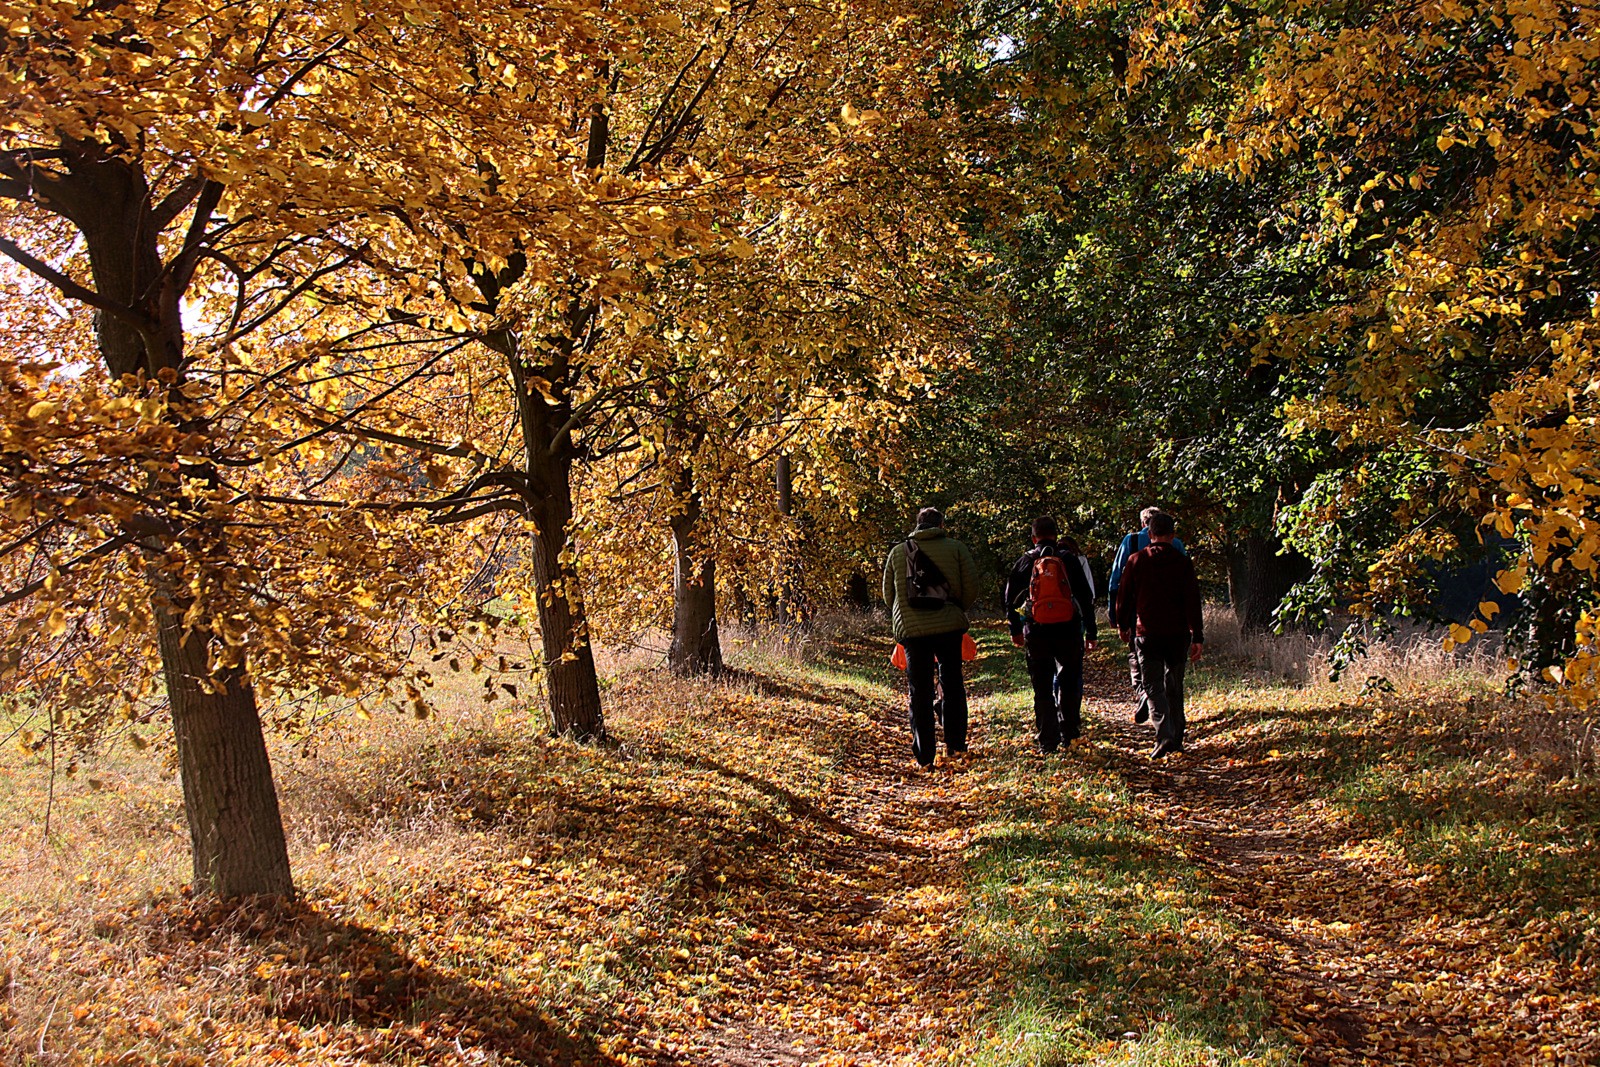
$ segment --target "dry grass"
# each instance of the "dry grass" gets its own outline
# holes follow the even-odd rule
[[[1206,610],[1207,663],[1220,670],[1210,683],[1237,693],[1255,686],[1280,687],[1295,694],[1293,702],[1339,704],[1352,701],[1375,703],[1387,693],[1444,707],[1454,727],[1472,730],[1497,751],[1534,760],[1556,778],[1584,779],[1600,774],[1600,745],[1596,715],[1572,707],[1504,697],[1506,670],[1498,633],[1485,635],[1464,646],[1446,651],[1441,629],[1408,622],[1381,636],[1368,636],[1368,653],[1353,660],[1336,678],[1332,677],[1332,652],[1338,633],[1243,633],[1230,609],[1210,605]]]
[[[911,872],[928,852],[865,853],[833,813],[865,791],[845,781],[846,768],[879,789],[904,769],[902,746],[878,718],[889,692],[871,681],[827,681],[793,668],[787,641],[729,645],[737,671],[721,682],[675,679],[660,672],[612,674],[606,703],[615,745],[586,747],[546,736],[541,714],[503,702],[484,707],[476,679],[441,676],[437,718],[420,722],[397,713],[327,721],[312,737],[277,740],[272,749],[301,901],[286,905],[223,910],[186,897],[187,847],[176,784],[154,752],[101,753],[58,784],[55,836],[43,841],[36,816],[48,768],[14,757],[0,804],[0,1063],[165,1063],[678,1064],[703,1060],[713,1039],[765,1063],[795,1063],[895,1033],[910,1060],[927,1061],[914,1049],[938,1035],[954,1047],[965,1014],[924,1019],[922,1009],[960,955],[924,930],[914,895],[931,891]],[[849,911],[869,891],[884,902],[881,914]],[[806,992],[829,984],[848,1004]]]
[[[189,859],[177,785],[158,752],[103,752],[57,783],[55,835],[44,841],[39,820],[48,767],[7,752],[0,827],[0,1063],[416,1063],[800,1063],[902,1031],[907,1045],[883,1062],[920,1063],[978,1033],[980,997],[929,961],[959,960],[961,944],[929,939],[925,915],[962,913],[957,889],[928,882],[927,849],[857,837],[871,812],[890,809],[905,756],[900,698],[888,684],[881,617],[828,617],[807,633],[727,633],[730,676],[719,682],[670,678],[648,646],[609,652],[601,661],[615,746],[585,748],[549,738],[528,699],[484,705],[477,678],[442,674],[432,721],[396,714],[330,719],[310,736],[275,741],[273,752],[302,902],[286,906],[215,909],[182,894]],[[1288,801],[1314,789],[1320,813],[1388,835],[1418,863],[1478,872],[1495,891],[1529,895],[1589,883],[1569,830],[1592,790],[1593,754],[1571,748],[1578,724],[1499,697],[1488,658],[1445,657],[1425,634],[1376,656],[1336,687],[1315,680],[1318,650],[1307,638],[1241,640],[1214,616],[1212,652],[1194,683],[1200,721],[1227,728],[1228,765],[1283,778]],[[1045,783],[1023,753],[1021,682],[992,677],[978,706],[992,763],[971,780]],[[1001,631],[986,629],[994,669],[1019,670]],[[1382,669],[1398,690],[1362,692],[1358,679]],[[906,820],[918,832],[948,816],[943,807]],[[1107,816],[1090,805],[1083,826],[1104,831]],[[924,1004],[950,1002],[956,1015],[924,1014]]]
[[[1453,651],[1445,651],[1442,630],[1406,621],[1381,636],[1360,620],[1347,620],[1343,626],[1364,627],[1368,651],[1354,660],[1337,680],[1331,680],[1333,648],[1344,628],[1324,632],[1244,633],[1231,609],[1208,605],[1205,618],[1208,654],[1254,671],[1273,681],[1354,691],[1372,688],[1380,678],[1392,685],[1424,686],[1466,684],[1494,685],[1500,681],[1504,666],[1497,635],[1487,635]]]

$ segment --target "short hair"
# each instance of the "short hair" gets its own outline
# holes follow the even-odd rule
[[[943,527],[944,522],[942,514],[936,507],[925,507],[920,510],[916,517],[916,526],[923,528]]]
[[[1060,547],[1073,555],[1081,555],[1081,549],[1076,539],[1069,535],[1060,538]]]
[[[1149,519],[1149,528],[1151,536],[1167,537],[1175,534],[1176,521],[1172,516],[1163,512],[1157,511]]]
[[[1153,515],[1160,513],[1161,509],[1156,506],[1150,506],[1141,510],[1140,515],[1140,523],[1142,527],[1149,526]]]
[[[1032,536],[1044,540],[1056,540],[1059,530],[1056,520],[1049,516],[1041,516],[1032,520],[1031,529]]]

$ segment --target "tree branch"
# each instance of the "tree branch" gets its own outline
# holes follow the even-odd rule
[[[56,568],[57,573],[63,573],[91,560],[108,554],[135,541],[139,535],[133,532],[120,534],[85,552]],[[0,608],[35,594],[44,588],[50,576],[47,575],[23,586],[0,595]]]
[[[184,209],[204,187],[207,181],[203,174],[197,172],[181,181],[151,212],[151,220],[157,233],[164,230]]]
[[[106,313],[142,332],[153,330],[153,325],[127,307],[119,305],[104,298],[21,248],[8,238],[0,237],[0,249],[6,256],[58,289],[62,294]]]

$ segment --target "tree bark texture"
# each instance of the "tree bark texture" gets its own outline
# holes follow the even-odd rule
[[[716,612],[715,561],[709,553],[703,553],[695,535],[702,511],[699,496],[689,489],[685,496],[685,508],[671,522],[675,557],[673,634],[668,656],[669,669],[679,674],[720,674],[723,668]]]
[[[181,781],[192,841],[193,877],[196,890],[227,898],[261,894],[292,895],[294,890],[281,815],[253,687],[243,669],[209,670],[206,634],[183,626],[181,604],[168,599],[167,580],[157,575],[156,613],[160,650],[175,733]]]
[[[573,543],[570,538],[571,500],[567,469],[560,471],[559,487],[534,508],[533,558],[541,642],[543,652],[552,731],[581,740],[604,739],[605,731],[597,674],[588,633]]]
[[[1292,587],[1310,574],[1311,568],[1306,558],[1296,552],[1280,553],[1281,543],[1274,537],[1251,533],[1229,551],[1229,596],[1241,628],[1247,631],[1262,631],[1271,627],[1274,612]]]
[[[780,513],[786,516],[791,515],[793,510],[792,495],[792,471],[791,460],[787,453],[782,453],[776,458],[775,471],[775,482],[777,506]]]

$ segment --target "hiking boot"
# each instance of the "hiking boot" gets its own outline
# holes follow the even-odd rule
[[[1141,701],[1134,714],[1133,720],[1135,724],[1144,724],[1149,720],[1150,714],[1147,702]]]
[[[1163,740],[1157,742],[1151,753],[1151,758],[1158,760],[1168,755],[1182,753],[1184,748],[1180,743]]]

